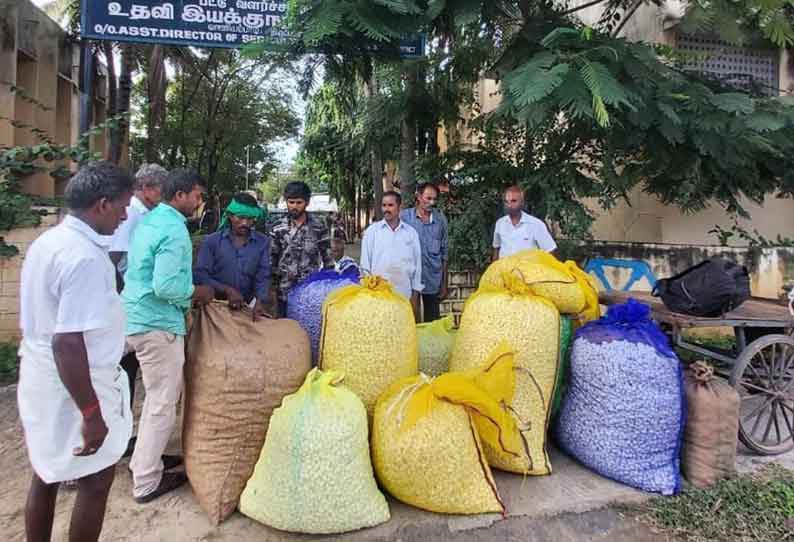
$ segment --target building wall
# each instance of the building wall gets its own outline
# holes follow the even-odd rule
[[[0,118],[0,147],[38,144],[38,138],[26,127],[13,127],[6,118],[42,130],[59,144],[74,144],[78,137],[79,91],[78,85],[79,49],[58,24],[28,0],[0,0]],[[48,197],[60,195],[64,187],[59,185],[45,172],[28,177],[23,184],[23,190],[31,194]],[[105,120],[107,80],[103,75],[104,67],[100,65],[95,80],[95,124]],[[107,138],[101,134],[92,141],[92,148],[104,154],[107,150]],[[25,99],[28,94],[47,109],[42,108]],[[21,88],[25,92],[12,92],[11,85]]]
[[[57,224],[60,218],[60,213],[55,209],[49,209],[49,214],[43,217],[41,226],[34,228],[22,228],[3,233],[4,242],[16,246],[20,254],[11,258],[0,257],[0,342],[17,342],[21,335],[19,328],[19,292],[21,269],[25,254],[34,240],[45,231]]]
[[[603,210],[594,202],[587,202],[597,219],[590,231],[594,239],[613,242],[635,242],[706,245],[714,244],[718,241],[717,236],[707,233],[718,225],[729,230],[735,221],[720,205],[714,204],[703,210],[693,213],[684,213],[677,207],[662,204],[656,197],[645,194],[639,188],[630,193],[630,204],[623,201],[617,203],[612,209]],[[759,234],[769,239],[774,239],[778,236],[794,238],[794,200],[777,198],[771,194],[759,205],[746,199],[742,201],[751,218],[737,220],[740,227],[751,233],[757,230]],[[747,244],[735,237],[729,243],[740,245]]]
[[[787,289],[794,286],[794,248],[771,248],[761,249],[733,248],[710,245],[676,245],[641,243],[611,243],[595,241],[579,242],[575,258],[582,268],[590,261],[597,259],[633,260],[647,263],[656,279],[670,277],[706,259],[718,257],[733,261],[747,268],[751,276],[751,291],[754,296],[780,300],[785,297]],[[628,282],[631,270],[623,268],[605,267],[604,272],[611,286],[616,289],[622,289]],[[630,289],[641,291],[651,291],[651,285],[647,280],[642,279]]]

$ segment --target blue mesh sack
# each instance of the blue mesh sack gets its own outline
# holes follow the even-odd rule
[[[607,315],[580,328],[576,334],[571,355],[570,377],[567,394],[555,429],[557,441],[561,448],[587,467],[604,476],[641,490],[669,495],[680,492],[680,456],[686,413],[686,407],[681,366],[665,335],[651,319],[649,307],[630,298],[628,303],[609,307]]]
[[[359,283],[360,278],[358,268],[354,267],[349,267],[340,273],[334,270],[323,270],[313,273],[289,292],[287,302],[287,318],[296,320],[306,331],[310,336],[313,364],[316,365],[319,355],[319,347],[322,329],[322,309],[323,303],[328,295],[339,288]]]

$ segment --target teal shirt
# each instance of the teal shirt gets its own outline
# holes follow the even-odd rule
[[[128,266],[124,278],[125,286],[121,295],[127,315],[126,335],[133,335],[154,331],[165,331],[178,335],[186,335],[185,314],[190,307],[194,288],[192,278],[192,244],[186,225],[186,218],[178,211],[169,205],[161,203],[142,218],[133,233],[128,252]]]

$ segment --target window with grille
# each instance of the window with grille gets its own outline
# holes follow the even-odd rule
[[[770,96],[779,95],[779,67],[780,55],[778,50],[745,47],[733,45],[711,36],[683,34],[679,32],[677,36],[677,50],[698,56],[697,60],[686,63],[685,68],[716,79],[727,85],[757,95]]]

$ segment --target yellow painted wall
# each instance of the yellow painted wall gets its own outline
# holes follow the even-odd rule
[[[78,116],[79,94],[77,82],[79,67],[79,50],[59,25],[28,0],[0,0],[0,93],[0,116],[43,130],[49,136],[60,144],[75,143],[78,136]],[[40,140],[26,127],[13,128],[7,120],[0,120],[0,146],[6,147],[37,144]],[[23,190],[31,194],[49,197],[62,193],[64,186],[57,186],[49,175],[41,173],[28,177],[23,183]],[[106,90],[99,88],[95,102],[95,122],[102,122],[104,118]],[[92,140],[92,148],[106,154],[107,138],[103,134]],[[19,93],[12,92],[8,84],[19,87],[47,109],[31,103]],[[97,84],[107,86],[107,78],[97,77]],[[97,70],[104,73],[104,67],[100,65]]]

